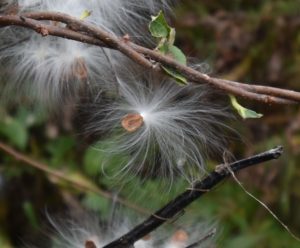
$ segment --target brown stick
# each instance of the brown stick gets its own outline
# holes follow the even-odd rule
[[[11,156],[18,161],[20,161],[34,168],[44,172],[47,174],[55,177],[69,183],[79,189],[92,192],[97,194],[103,197],[113,200],[115,200],[123,205],[135,210],[141,213],[146,214],[151,214],[151,212],[138,206],[123,199],[119,197],[116,197],[109,192],[101,189],[100,188],[91,186],[77,181],[71,178],[70,178],[60,171],[55,170],[51,168],[47,165],[34,160],[18,152],[11,147],[0,141],[0,150]]]
[[[233,81],[221,79],[224,83],[227,83],[237,87],[241,87],[249,91],[256,93],[269,95],[286,98],[288,99],[292,99],[299,102],[300,100],[300,96],[299,92],[293,91],[294,90],[289,90],[281,89],[273,87],[259,85],[253,84],[245,84]]]
[[[45,35],[50,35],[59,37],[73,40],[85,43],[99,46],[103,47],[107,46],[104,43],[90,36],[79,33],[68,28],[65,28],[47,24],[31,19],[24,17],[13,15],[1,16],[0,14],[0,27],[12,25],[20,26],[31,29],[42,35],[47,36]],[[42,32],[44,29],[44,33]]]
[[[147,56],[156,61],[168,66],[170,66],[184,75],[189,80],[193,82],[202,83],[208,83],[214,86],[231,94],[252,100],[254,100],[268,104],[274,103],[279,104],[292,104],[296,101],[300,102],[300,93],[293,91],[289,91],[295,93],[296,93],[297,98],[294,97],[294,95],[286,94],[286,92],[290,92],[287,90],[277,89],[277,91],[284,92],[284,99],[280,94],[279,97],[266,94],[258,94],[254,92],[248,90],[252,87],[247,88],[242,86],[246,84],[244,84],[216,78],[211,77],[206,74],[201,73],[189,67],[183,65],[174,60],[173,59],[153,50],[146,48],[142,47],[132,43],[132,47],[137,51]]]
[[[89,24],[77,18],[69,16],[69,15],[61,13],[45,12],[39,12],[37,13],[27,13],[24,18],[39,20],[49,20],[62,22],[68,25],[69,28],[82,31],[88,34],[93,34],[94,37],[100,40],[107,46],[114,49],[118,50],[126,55],[134,61],[139,64],[147,68],[153,68],[153,64],[148,60],[146,59],[124,42],[122,42],[113,34],[103,30],[95,25]]]
[[[290,104],[296,101],[300,102],[300,93],[294,91],[286,90],[263,86],[255,85],[249,85],[222,79],[213,78],[181,64],[169,57],[150,49],[131,43],[130,46],[139,53],[165,65],[170,66],[177,70],[186,76],[190,81],[198,83],[200,81],[211,84],[222,90],[226,91],[232,94],[246,98],[266,103]],[[53,20],[62,22],[69,25],[76,30],[85,32],[90,31],[98,36],[96,32],[94,32],[96,28],[91,28],[92,25],[86,23],[82,26],[82,22],[75,18],[59,13],[40,12],[38,13],[32,13],[26,14],[27,17],[39,20]],[[115,41],[117,44],[125,42],[121,39]],[[130,57],[137,62],[136,57]],[[286,99],[277,99],[280,98],[288,98]],[[264,94],[261,96],[258,94]]]
[[[50,12],[35,12],[33,13],[27,13],[22,16],[14,15],[0,16],[0,26],[16,25],[30,28],[43,35],[52,35],[75,40],[103,47],[107,47],[118,50],[123,53],[137,63],[149,69],[161,71],[159,68],[154,66],[153,63],[146,59],[145,56],[150,58],[156,62],[169,66],[183,74],[189,81],[196,83],[208,83],[219,89],[233,95],[260,102],[267,104],[290,104],[300,102],[300,93],[293,91],[258,85],[251,85],[215,78],[199,72],[191,68],[181,64],[169,57],[147,48],[131,43],[119,38],[108,32],[104,31],[98,27],[87,23],[81,20],[62,13]],[[62,28],[46,24],[36,20],[49,20],[62,22],[68,25],[68,28]]]

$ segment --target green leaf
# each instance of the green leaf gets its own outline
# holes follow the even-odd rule
[[[51,154],[51,161],[49,164],[53,165],[53,167],[56,167],[63,163],[65,164],[69,164],[69,163],[72,159],[73,152],[75,148],[75,141],[73,137],[63,136],[53,140],[52,140],[48,143],[46,147],[47,151]]]
[[[187,79],[178,72],[172,68],[166,67],[167,66],[162,66],[163,70],[168,74],[175,79],[178,84],[183,86],[188,84]]]
[[[171,57],[178,62],[186,66],[187,60],[185,54],[177,47],[173,45],[175,41],[176,32],[175,29],[170,27],[167,22],[161,10],[157,16],[152,16],[152,20],[149,25],[149,29],[153,37],[160,38],[157,48],[162,54],[166,55]],[[186,85],[187,81],[185,77],[180,73],[174,69],[166,66],[162,66],[163,70],[177,81],[181,85]]]
[[[83,205],[89,209],[89,210],[96,211],[101,213],[101,216],[109,216],[109,214],[111,211],[111,204],[110,200],[102,197],[94,193],[90,192],[86,194],[82,201]]]
[[[101,168],[101,164],[100,162],[103,154],[98,150],[96,148],[90,147],[92,148],[87,149],[84,156],[84,169],[86,173],[90,176],[94,176],[98,174],[99,174]]]
[[[23,208],[23,210],[29,222],[34,229],[38,229],[39,227],[39,226],[36,214],[34,208],[34,207],[31,202],[27,201],[25,201],[22,206]]]
[[[185,65],[187,64],[187,60],[185,54],[177,47],[173,45],[168,45],[170,44],[166,43],[165,44],[160,47],[159,46],[159,51],[166,55],[170,56],[171,57],[175,60],[181,64]]]
[[[176,32],[175,28],[171,28],[169,35],[168,44],[173,45],[175,42]]]
[[[257,246],[262,239],[262,235],[259,234],[255,235],[248,234],[246,235],[239,235],[238,237],[234,237],[231,239],[230,239],[228,243],[226,243],[225,247],[238,247],[249,248]]]
[[[177,47],[176,46],[166,43],[160,47],[159,50],[162,53],[171,57],[175,60],[184,65],[186,65],[187,61],[186,57],[182,51]],[[182,74],[178,72],[172,68],[166,66],[162,66],[163,69],[172,77],[181,85],[186,85],[187,83],[187,81],[185,77],[181,75]]]
[[[17,146],[18,148],[23,149],[25,148],[27,143],[28,139],[27,127],[16,119],[6,116],[3,122],[0,122],[0,133],[8,138],[10,142]]]
[[[169,55],[170,55],[178,62],[184,65],[188,64],[187,63],[187,60],[185,54],[177,47],[173,45],[170,45],[169,48]]]
[[[252,110],[246,108],[240,105],[237,100],[234,96],[230,95],[231,105],[232,103],[232,105],[243,119],[252,118],[260,118],[264,115],[259,113],[258,113]]]
[[[149,29],[153,37],[160,38],[168,38],[171,31],[171,29],[166,20],[164,16],[162,11],[161,10],[157,16],[153,16],[151,17],[152,19],[149,25]]]

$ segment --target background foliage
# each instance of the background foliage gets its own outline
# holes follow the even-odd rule
[[[0,139],[35,160],[45,163],[50,169],[59,171],[66,178],[78,182],[81,186],[75,186],[50,174],[32,168],[0,151],[0,247],[22,247],[26,243],[38,243],[48,238],[43,233],[47,224],[45,212],[55,215],[86,209],[95,213],[105,221],[116,203],[100,195],[99,189],[109,191],[112,198],[117,194],[128,202],[133,203],[143,209],[153,210],[161,206],[187,186],[184,182],[176,181],[171,189],[154,179],[144,182],[137,178],[133,178],[130,184],[120,187],[120,183],[103,176],[100,169],[101,153],[82,141],[69,115],[72,109],[66,107],[64,117],[49,117],[42,114],[38,108],[29,108],[17,106],[0,106]],[[176,45],[184,50],[185,54],[207,64],[201,64],[201,69],[220,77],[247,82],[259,82],[268,85],[300,91],[300,4],[294,0],[237,0],[231,1],[185,0],[176,11],[177,20],[172,23],[176,27],[178,40]],[[300,236],[300,168],[298,164],[300,153],[300,114],[298,106],[266,106],[247,101],[239,100],[247,107],[265,115],[262,119],[232,122],[232,125],[240,132],[242,139],[232,142],[231,152],[239,158],[282,144],[285,148],[284,156],[278,161],[246,170],[239,174],[239,178],[249,190],[262,200],[296,233]],[[204,220],[217,221],[219,229],[218,247],[299,247],[298,243],[256,202],[247,196],[232,179],[226,182],[187,209],[184,218],[187,222],[193,223]],[[139,220],[132,215],[133,224]],[[113,164],[118,165],[118,157]]]

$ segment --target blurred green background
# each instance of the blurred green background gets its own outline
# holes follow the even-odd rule
[[[101,153],[94,149],[84,142],[73,127],[68,114],[63,117],[47,117],[41,114],[39,109],[20,107],[5,108],[0,106],[0,140],[33,160],[44,163],[39,170],[26,165],[23,158],[9,155],[0,148],[0,248],[23,247],[25,243],[37,243],[45,240],[46,212],[54,215],[66,213],[70,211],[90,211],[105,219],[115,204],[116,194],[128,204],[135,204],[134,208],[126,206],[121,207],[139,213],[142,220],[145,211],[154,211],[188,186],[184,182],[175,181],[172,189],[162,190],[159,182],[153,179],[143,183],[136,178],[130,184],[120,188],[116,182],[102,175],[100,168]],[[184,0],[177,8],[173,23],[177,31],[177,43],[192,60],[200,63],[198,68],[216,76],[249,83],[254,82],[267,85],[300,91],[300,2],[296,0],[235,0],[229,1],[213,0]],[[240,119],[230,124],[240,132],[241,140],[232,143],[230,149],[237,159],[280,145],[284,145],[284,154],[279,160],[242,171],[238,176],[246,188],[270,207],[283,222],[296,234],[300,237],[300,166],[298,162],[300,157],[300,112],[298,106],[269,106],[239,99],[243,105],[265,115],[262,119],[244,121]],[[233,248],[238,247],[259,247],[263,248],[300,247],[300,243],[294,240],[288,232],[261,206],[247,195],[234,181],[229,179],[204,197],[187,208],[184,219],[188,222],[216,221],[218,228],[217,247]],[[138,222],[135,217],[132,222]]]

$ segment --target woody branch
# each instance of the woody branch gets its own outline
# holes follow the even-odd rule
[[[283,149],[282,147],[277,147],[262,153],[228,164],[217,166],[215,170],[202,180],[197,182],[190,188],[165,205],[164,207],[154,213],[150,217],[127,233],[102,248],[130,248],[137,241],[156,229],[163,224],[170,220],[179,213],[186,207],[214,188],[219,183],[232,174],[248,167],[279,158],[282,155]]]
[[[13,25],[20,26],[34,30],[44,36],[50,35],[78,41],[85,43],[117,50],[121,52],[138,64],[148,69],[153,70],[159,73],[164,73],[160,65],[171,67],[186,77],[189,82],[198,83],[207,83],[229,94],[266,104],[294,104],[300,102],[300,93],[295,91],[259,85],[253,84],[248,84],[211,77],[194,69],[179,63],[173,59],[154,50],[149,49],[136,44],[127,39],[118,37],[102,29],[77,18],[62,13],[52,12],[33,12],[20,15],[0,15],[0,28]],[[50,21],[65,23],[67,27],[60,27],[44,21]]]

